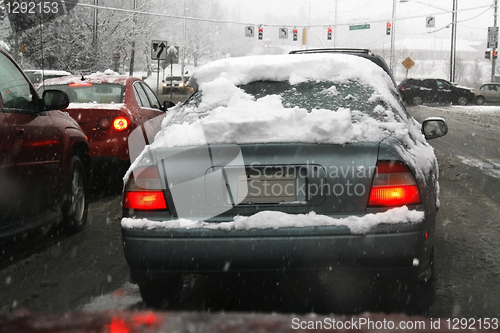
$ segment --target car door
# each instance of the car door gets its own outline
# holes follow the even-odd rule
[[[495,102],[497,101],[497,96],[496,88],[494,85],[490,84],[484,84],[484,85],[480,87],[480,90],[482,95],[488,103]]]
[[[497,103],[500,102],[500,85],[496,84],[490,84],[490,91],[489,91],[491,96],[490,98],[486,98],[488,102],[489,101]]]
[[[2,128],[6,128],[8,123],[10,131],[1,135],[7,138],[7,144],[2,150],[7,150],[4,154],[5,168],[8,169],[4,181],[10,185],[6,187],[2,181],[2,187],[5,192],[2,203],[8,207],[5,212],[5,218],[21,218],[36,214],[43,209],[53,193],[55,180],[58,174],[63,144],[62,134],[54,125],[52,119],[47,113],[39,109],[41,104],[38,96],[29,82],[14,63],[6,56],[0,52],[0,91],[2,118]]]
[[[426,102],[436,102],[437,98],[437,87],[435,83],[435,80],[431,79],[426,79],[421,81],[420,86],[420,93],[422,97],[422,100]]]
[[[10,204],[6,200],[11,196],[9,188],[12,186],[9,183],[10,175],[15,167],[10,154],[14,145],[14,135],[11,127],[4,112],[0,110],[0,185],[0,227],[5,218],[5,214]],[[0,103],[0,107],[3,107]],[[0,98],[0,102],[1,103],[1,96]]]
[[[453,96],[453,89],[450,83],[446,81],[437,79],[435,82],[437,88],[436,101],[436,102],[443,103],[451,103],[453,100],[458,99],[458,96]]]

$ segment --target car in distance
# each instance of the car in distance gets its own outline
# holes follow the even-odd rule
[[[0,234],[0,240],[42,227],[61,225],[67,230],[76,231],[82,230],[86,224],[88,206],[87,195],[87,181],[90,169],[89,145],[83,132],[75,120],[59,110],[66,107],[69,102],[68,98],[62,91],[46,90],[40,98],[33,86],[18,66],[4,50],[0,49]]]
[[[71,73],[66,71],[58,70],[24,70],[25,73],[32,83],[36,86],[44,80],[47,79],[69,76],[74,75]]]
[[[383,69],[369,60],[354,55],[325,53],[320,54],[274,55],[222,59],[198,68],[191,80],[196,90],[184,104],[172,108],[154,142],[143,151],[126,175],[123,199],[122,240],[132,280],[139,285],[141,295],[146,305],[158,307],[166,304],[182,291],[182,274],[204,274],[258,272],[352,271],[421,286],[432,295],[434,234],[438,197],[438,166],[432,148],[425,140],[446,135],[446,122],[440,118],[426,119],[421,125],[408,115],[391,79]]]
[[[183,93],[183,94],[187,92],[188,90],[188,82],[190,77],[188,76],[168,76],[162,81],[163,93],[163,94],[167,94],[171,92]]]
[[[442,79],[437,79],[431,78],[425,79],[409,78],[402,81],[398,86],[398,90],[403,100],[407,105],[419,105],[423,103],[442,103],[447,104],[466,105],[474,102],[475,98],[475,95],[472,89],[458,86]]]
[[[500,102],[500,84],[496,83],[487,83],[481,85],[474,89],[475,96],[476,96],[475,100],[476,104],[481,105],[488,103],[496,103]]]
[[[90,152],[93,162],[93,167],[99,169],[94,175],[105,173],[112,167],[118,169],[117,173],[121,173],[120,178],[128,167],[131,159],[128,142],[131,132],[138,127],[143,127],[144,123],[155,117],[165,115],[166,107],[162,106],[153,92],[145,82],[137,78],[113,74],[98,73],[85,76],[74,76],[45,80],[43,85],[38,88],[39,92],[49,89],[58,89],[67,93],[71,102],[64,111],[77,121],[87,136],[90,146]],[[152,139],[156,133],[145,130],[144,135]]]

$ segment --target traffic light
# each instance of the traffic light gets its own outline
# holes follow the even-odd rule
[[[486,51],[485,52],[485,58],[490,60],[497,59],[497,51],[495,50],[488,50]]]
[[[330,27],[328,27],[327,34],[327,40],[332,40],[332,28]]]
[[[258,39],[261,40],[263,39],[263,27],[261,26],[259,26],[258,33]]]
[[[20,53],[24,53],[26,50],[26,45],[24,44],[20,44],[19,47],[19,51]]]
[[[392,26],[391,22],[387,22],[386,27],[386,35],[390,35],[391,33],[391,26]]]
[[[297,41],[298,32],[296,28],[294,28],[293,31],[293,41]]]

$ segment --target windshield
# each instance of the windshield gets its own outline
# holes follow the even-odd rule
[[[275,81],[259,81],[240,86],[242,90],[258,99],[268,95],[279,95],[282,100],[283,106],[287,108],[292,108],[297,107],[305,109],[309,112],[315,109],[323,109],[336,111],[341,108],[346,108],[352,111],[358,111],[378,119],[382,119],[380,106],[385,106],[381,99],[374,96],[374,91],[367,86],[354,81],[342,82],[318,81],[310,82],[312,81],[303,82],[293,85],[286,81],[279,82]]]
[[[283,108],[291,110],[295,108],[305,109],[309,114],[314,110],[329,110],[333,112],[345,109],[349,110],[352,116],[351,120],[354,124],[370,117],[381,122],[402,121],[397,112],[393,111],[385,97],[373,90],[370,86],[362,84],[356,81],[349,80],[344,82],[318,81],[307,81],[292,85],[289,81],[258,81],[239,86],[241,90],[255,101],[270,96],[279,96]],[[195,108],[188,108],[188,112],[177,116],[181,119],[174,119],[174,123],[190,121],[207,115],[219,106],[226,107],[229,101],[221,102],[208,108],[204,107],[205,92],[199,91],[187,104]]]
[[[70,103],[97,103],[102,104],[123,103],[124,93],[124,86],[120,84],[100,83],[99,84],[93,83],[86,82],[82,83],[73,83],[71,84],[43,86],[38,89],[38,93],[42,94],[44,90],[53,90],[51,89],[61,90],[67,93]]]

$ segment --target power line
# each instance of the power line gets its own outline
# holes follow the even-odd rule
[[[261,25],[265,27],[279,27],[288,26],[285,24],[266,24],[228,20],[224,20],[205,18],[192,17],[159,13],[154,13],[141,11],[130,9],[126,9],[96,5],[77,3],[77,6],[95,9],[100,9],[113,11],[126,13],[147,15],[151,16],[162,17],[194,21],[241,25]],[[321,23],[323,24],[311,25],[300,25],[301,27],[308,28],[331,26],[332,27],[348,26],[352,23],[343,23],[339,24],[331,23]],[[400,21],[405,20],[425,17],[429,15],[441,15],[444,13],[437,13],[433,14],[430,14],[406,17],[402,18],[396,18],[396,21]],[[487,6],[482,6],[460,10],[457,12],[462,12],[480,9],[487,8],[482,14],[493,7],[493,5],[485,5]],[[379,20],[366,21],[366,23],[385,23],[388,19],[381,19]],[[73,3],[75,2],[66,0],[66,2]],[[289,24],[289,26],[297,26],[294,24]]]

